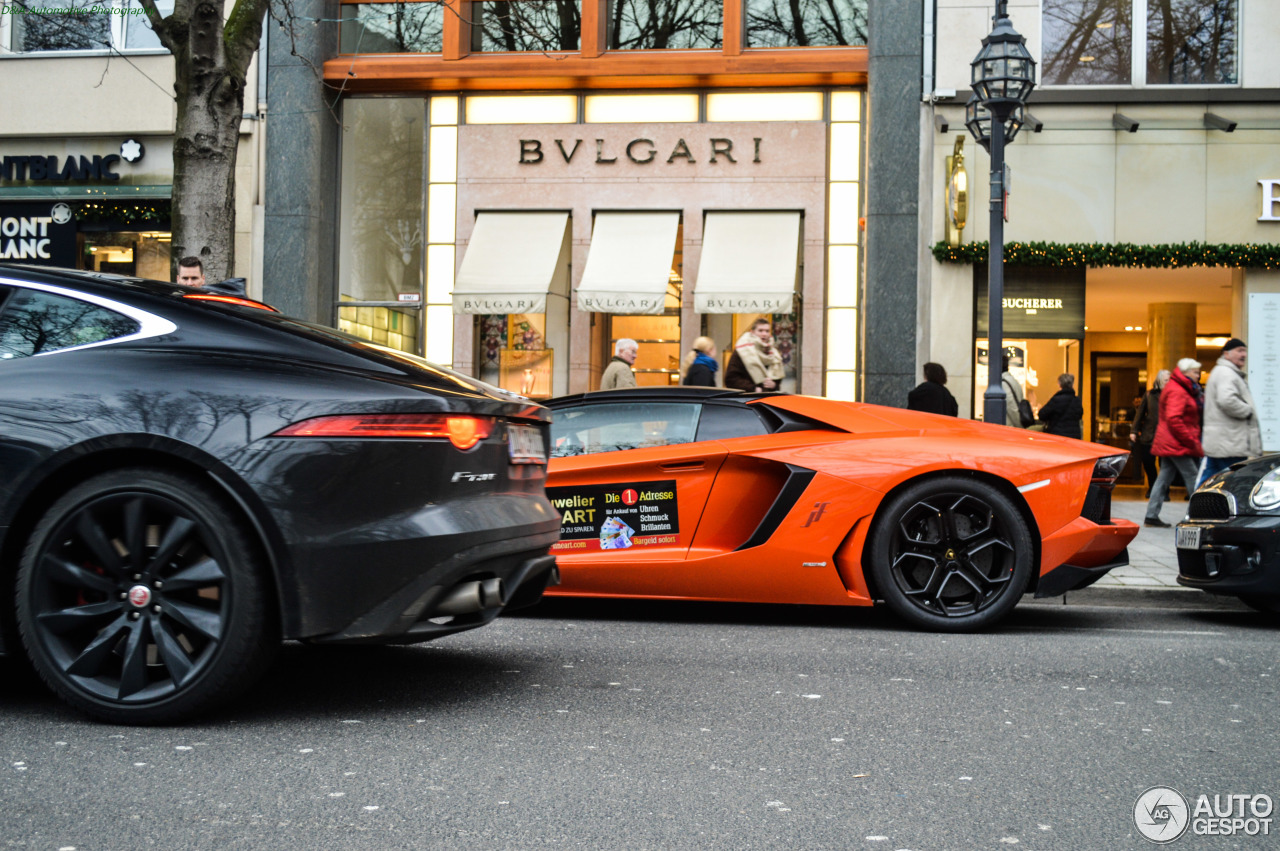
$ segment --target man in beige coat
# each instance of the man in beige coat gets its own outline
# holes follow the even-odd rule
[[[633,370],[633,366],[638,353],[638,344],[634,339],[624,338],[615,341],[615,354],[603,373],[599,390],[612,390],[638,387]]]
[[[1241,339],[1233,338],[1227,342],[1206,383],[1202,440],[1205,457],[1201,467],[1197,487],[1211,476],[1237,462],[1262,453],[1262,438],[1255,405],[1246,381],[1245,364],[1247,360],[1247,347]]]

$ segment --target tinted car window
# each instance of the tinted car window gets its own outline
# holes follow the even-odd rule
[[[747,407],[708,404],[703,407],[696,439],[700,441],[764,435],[768,431],[760,418],[753,409]]]
[[[26,357],[128,335],[137,332],[140,327],[137,321],[97,305],[40,291],[17,288],[5,302],[0,313],[0,360]]]
[[[559,457],[625,450],[629,449],[689,443],[695,440],[701,406],[697,404],[667,403],[620,403],[591,405],[555,411],[552,427],[552,457]]]

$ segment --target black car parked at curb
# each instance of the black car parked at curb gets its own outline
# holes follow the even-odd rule
[[[1269,454],[1237,463],[1203,483],[1190,499],[1186,518],[1175,527],[1180,584],[1215,594],[1236,596],[1249,605],[1264,612],[1280,614],[1280,454]]]
[[[561,523],[544,492],[549,414],[542,406],[417,358],[291,318],[244,298],[140,279],[0,264],[0,651],[27,657],[43,680],[67,702],[97,718],[120,723],[162,723],[209,710],[242,692],[265,670],[282,638],[322,643],[411,643],[485,625],[506,609],[532,604],[558,576],[550,549]]]

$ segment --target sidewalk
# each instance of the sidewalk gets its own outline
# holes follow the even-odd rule
[[[1042,604],[1088,606],[1131,606],[1247,610],[1244,604],[1232,597],[1222,597],[1177,585],[1178,568],[1173,528],[1143,527],[1147,502],[1140,487],[1120,487],[1113,496],[1112,517],[1138,523],[1139,533],[1128,548],[1130,564],[1113,570],[1092,586],[1059,597],[1043,598],[1038,602]],[[1161,519],[1173,526],[1183,518],[1188,504],[1184,498],[1167,501],[1161,509]],[[1181,498],[1183,492],[1176,489],[1175,494]]]
[[[1095,587],[1175,588],[1189,591],[1176,583],[1178,568],[1173,527],[1168,529],[1142,526],[1147,503],[1140,488],[1118,488],[1112,499],[1112,514],[1114,518],[1132,521],[1140,527],[1139,534],[1129,546],[1130,565],[1112,570]],[[1173,525],[1182,520],[1187,506],[1185,500],[1165,502],[1161,512],[1161,519]]]

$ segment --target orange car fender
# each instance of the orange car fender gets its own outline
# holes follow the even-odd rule
[[[739,600],[767,600],[773,603],[823,605],[870,605],[871,600],[861,575],[860,557],[848,547],[852,530],[862,527],[882,496],[838,478],[816,474],[799,500],[764,544],[739,550],[730,549],[720,537],[710,537],[701,526],[689,553],[688,571],[697,576],[698,598],[728,601]],[[740,540],[745,529],[733,523],[732,530]],[[708,504],[708,512],[719,511],[721,506]],[[732,457],[724,467],[736,467]]]

